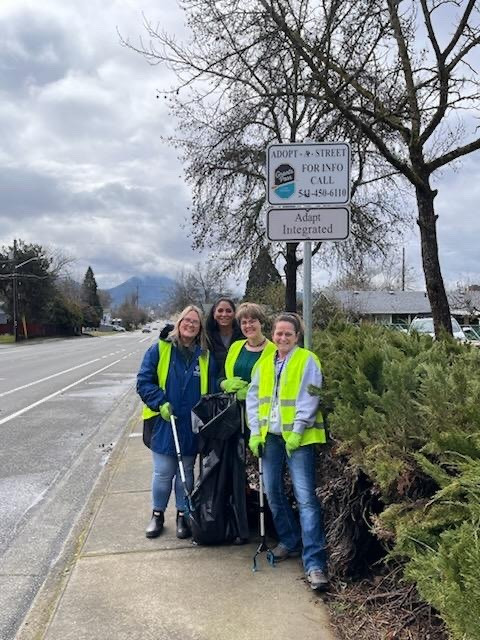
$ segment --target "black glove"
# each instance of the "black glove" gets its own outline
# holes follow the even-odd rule
[[[159,336],[160,340],[166,340],[168,337],[170,333],[174,328],[174,324],[167,323],[161,330]]]

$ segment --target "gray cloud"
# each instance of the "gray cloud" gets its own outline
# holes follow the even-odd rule
[[[196,264],[202,257],[191,252],[186,215],[190,197],[174,150],[160,140],[174,131],[175,124],[156,92],[172,85],[168,70],[150,66],[138,55],[120,45],[117,31],[135,43],[143,32],[142,11],[154,24],[182,38],[184,17],[175,0],[144,0],[140,7],[134,0],[91,0],[82,3],[75,0],[1,0],[0,9],[0,245],[11,244],[14,237],[55,247],[78,260],[74,268],[80,278],[91,264],[101,287],[112,286],[131,276],[152,273],[174,274],[185,266]],[[436,177],[439,195],[436,201],[441,264],[446,281],[480,277],[477,240],[480,221],[477,212],[480,193],[477,178],[480,161],[475,154],[454,170],[448,170]],[[407,261],[420,269],[420,246],[417,232],[407,243]]]

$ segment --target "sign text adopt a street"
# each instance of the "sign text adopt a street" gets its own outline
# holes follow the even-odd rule
[[[350,198],[350,144],[345,142],[335,143],[302,143],[270,144],[267,150],[267,200],[270,205],[301,206],[349,204]]]

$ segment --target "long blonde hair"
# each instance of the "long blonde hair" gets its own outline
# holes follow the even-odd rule
[[[187,305],[180,313],[174,325],[174,329],[170,333],[167,339],[176,345],[178,345],[180,339],[179,328],[181,322],[187,314],[193,311],[197,314],[200,324],[199,332],[193,341],[200,346],[202,353],[207,352],[207,343],[203,315],[201,309],[194,305]]]

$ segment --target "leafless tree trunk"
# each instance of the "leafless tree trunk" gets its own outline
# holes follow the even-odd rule
[[[268,18],[285,38],[285,46],[294,48],[304,61],[321,89],[321,99],[367,137],[383,158],[411,184],[417,203],[424,273],[437,336],[442,327],[451,333],[450,313],[439,262],[434,201],[436,191],[430,187],[432,175],[440,168],[480,148],[480,143],[475,124],[469,121],[468,112],[480,108],[480,95],[477,75],[471,64],[471,55],[480,43],[477,3],[473,0],[364,0],[357,2],[334,0],[258,0]],[[297,16],[308,11],[312,21],[308,30],[299,24]],[[438,36],[439,28],[447,21],[450,26],[448,38]],[[463,118],[464,133],[458,125],[464,109],[466,114]]]
[[[353,172],[356,176],[353,193],[359,215],[352,218],[352,244],[365,253],[384,252],[391,241],[390,231],[404,219],[397,201],[393,206],[394,175],[362,132],[355,128],[323,99],[323,89],[293,45],[285,46],[285,41],[259,2],[247,2],[241,9],[237,1],[196,0],[183,3],[193,34],[191,43],[184,45],[145,22],[150,44],[136,47],[124,40],[124,44],[145,56],[151,64],[165,63],[176,72],[178,83],[175,92],[164,93],[179,124],[179,133],[170,140],[180,151],[187,179],[193,189],[193,247],[201,249],[211,247],[221,251],[226,270],[254,260],[259,246],[265,242],[265,151],[269,142],[292,142],[310,139],[326,141],[348,139],[355,151]],[[297,243],[285,246],[277,243],[272,246],[272,256],[285,259],[286,289],[285,306],[291,310],[296,310],[296,275],[302,259]],[[372,198],[376,180],[389,173],[392,188]],[[307,27],[309,2],[302,2],[297,16],[299,28]],[[349,259],[350,252],[339,244],[338,259]],[[313,246],[313,256],[320,251],[321,242]]]

